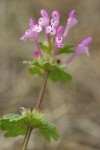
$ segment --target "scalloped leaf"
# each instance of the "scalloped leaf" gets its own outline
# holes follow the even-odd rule
[[[3,117],[0,121],[0,126],[1,130],[6,131],[4,135],[6,137],[15,137],[19,135],[25,135],[27,127],[26,129],[26,127],[24,121],[24,117],[20,115],[16,114],[6,114],[8,115],[4,115]]]
[[[40,69],[40,68],[32,66],[28,68],[30,74],[32,75],[37,74],[42,75],[43,74],[41,70]]]
[[[44,114],[41,113],[35,110],[33,110],[32,113],[30,109],[29,109],[25,109],[22,111],[22,115],[16,114],[10,114],[4,115],[2,119],[0,121],[0,129],[4,131],[5,131],[5,137],[15,137],[19,135],[25,135],[26,131],[28,126],[39,129],[40,132],[45,139],[49,142],[51,142],[51,139],[53,139],[57,141],[59,137],[59,135],[58,131],[55,126],[51,123],[45,118]]]
[[[53,71],[49,74],[49,78],[53,81],[62,81],[67,82],[72,80],[72,76],[68,73],[60,69],[57,69]]]
[[[59,65],[54,63],[50,63],[50,62],[46,60],[43,60],[39,59],[41,60],[29,61],[25,61],[22,63],[30,65],[30,68],[32,68],[35,70],[32,70],[34,75],[35,72],[39,72],[40,74],[41,70],[40,72],[41,69],[44,70],[52,71],[58,68],[61,69],[63,69],[68,65],[64,64],[59,64]],[[39,69],[40,69],[40,70],[39,71]]]
[[[37,61],[29,62],[24,62],[32,65],[31,66],[29,69],[30,73],[32,74],[36,74],[43,75],[43,70],[45,70],[49,71],[49,79],[51,79],[53,81],[62,81],[67,82],[72,80],[72,76],[68,73],[64,71],[64,67],[65,69],[67,65],[66,63],[64,64],[59,64],[51,63],[45,60],[46,61],[42,60],[35,60]]]
[[[67,45],[63,48],[59,48],[57,54],[57,55],[62,54],[69,53],[73,53],[74,51],[74,46],[72,45]]]

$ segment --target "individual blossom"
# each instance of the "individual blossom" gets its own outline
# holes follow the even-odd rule
[[[57,27],[59,26],[60,19],[60,15],[58,11],[53,11],[52,14],[51,25],[56,28]]]
[[[92,42],[92,38],[91,37],[87,37],[89,38],[86,38],[77,46],[76,51],[77,54],[86,53],[88,57],[89,55],[89,50],[88,45]]]
[[[31,17],[30,19],[30,29],[26,30],[24,34],[20,39],[21,40],[25,42],[30,39],[32,40],[36,40],[37,38],[37,33],[32,30],[35,26],[35,22]]]
[[[85,53],[88,57],[89,55],[89,50],[88,45],[92,42],[92,38],[91,37],[87,37],[89,38],[86,38],[83,40],[81,42],[76,48],[75,52],[73,53],[71,57],[69,57],[68,61],[67,59],[67,64],[68,64],[73,61],[73,60],[77,55]]]
[[[59,29],[58,27],[57,33],[55,37],[55,43],[58,48],[63,48],[63,46],[64,46],[62,42],[63,42],[63,34],[64,30],[63,26],[59,26]]]
[[[68,17],[66,28],[63,35],[64,38],[67,37],[68,34],[71,28],[75,26],[78,22],[78,20],[76,18],[76,11],[74,10],[72,10],[69,15],[69,19]]]
[[[54,59],[57,53],[58,48],[63,48],[64,46],[62,42],[63,42],[63,30],[64,32],[63,26],[59,26],[59,27],[55,36],[55,38],[54,43],[55,41],[54,46],[53,57]]]
[[[56,30],[55,27],[54,27],[50,25],[51,26],[47,26],[45,31],[46,31],[47,34],[55,35],[56,34]]]
[[[56,35],[57,28],[59,25],[60,19],[60,15],[58,11],[53,11],[52,14],[51,25],[46,27],[46,31],[47,35],[48,33],[52,35]]]
[[[39,51],[41,58],[42,56],[42,52],[41,52],[38,40],[38,33],[35,31],[34,30],[36,24],[34,20],[31,18],[30,19],[30,29],[26,30],[24,34],[20,39],[21,40],[25,42],[30,39],[33,40],[34,40],[35,43],[38,51]]]
[[[37,26],[36,24],[34,29],[33,27],[33,31],[37,32],[37,33],[41,32],[43,27],[47,27],[48,26],[50,21],[48,13],[46,10],[41,10],[40,13],[42,17],[39,18]]]
[[[40,18],[39,19],[38,24],[42,26],[43,27],[44,27],[48,26],[50,21],[48,13],[46,10],[41,10],[41,12],[40,12],[42,17]]]
[[[24,42],[25,42],[29,39],[24,33],[23,36],[19,39],[22,40]]]

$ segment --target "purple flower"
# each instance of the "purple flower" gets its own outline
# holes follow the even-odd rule
[[[42,31],[42,27],[47,27],[48,26],[50,21],[49,16],[46,10],[41,10],[41,12],[40,12],[42,17],[40,18],[39,18],[37,26],[36,24],[35,27],[33,28],[33,32],[34,31],[38,33]]]
[[[40,12],[42,17],[47,17],[45,18],[49,19],[49,16],[47,11],[45,10],[41,10]]]
[[[63,30],[64,32],[63,26],[59,26],[59,27],[56,34],[55,39],[55,45],[53,53],[52,57],[53,55],[53,58],[55,58],[58,48],[63,48],[63,46],[64,46],[62,42],[63,42]]]
[[[60,13],[57,11],[53,11],[52,14],[52,18],[55,20],[60,20]]]
[[[36,23],[31,17],[30,19],[30,29],[33,29],[36,24]]]
[[[35,26],[32,30],[34,31],[32,32],[37,32],[38,33],[42,31],[42,26],[38,24],[36,25]]]
[[[47,26],[45,29],[46,33],[49,34],[50,32],[51,35],[55,35],[56,34],[56,30],[55,27],[51,26]]]
[[[58,48],[63,48],[63,42],[62,44],[63,40],[63,33],[64,29],[63,26],[59,26],[58,31],[57,29],[57,33],[55,37],[55,43]]]
[[[64,38],[67,37],[68,34],[71,28],[75,26],[78,22],[79,21],[75,18],[76,16],[76,11],[74,10],[72,10],[69,15],[69,19],[68,17],[66,28],[63,35]]]
[[[43,27],[44,27],[48,26],[50,21],[48,13],[46,10],[41,10],[41,12],[40,12],[42,17],[40,18],[39,19],[38,24]]]
[[[33,39],[35,41],[37,38],[37,33],[33,31],[33,29],[35,26],[35,22],[31,17],[30,20],[30,29],[26,30],[24,34],[20,39],[21,40],[25,42],[29,39]]]
[[[34,31],[34,28],[36,27],[36,23],[35,22],[31,17],[30,22],[30,29],[26,30],[24,34],[20,39],[21,40],[25,42],[30,39],[34,40],[35,43],[38,51],[39,51],[40,56],[43,57],[42,54],[41,49],[40,51],[40,47],[38,41],[38,35],[36,31]]]
[[[24,33],[23,36],[19,39],[24,42],[25,42],[29,39]]]
[[[41,17],[38,22],[38,23],[41,27],[45,27],[49,25],[49,20],[45,17]]]
[[[56,28],[57,27],[58,27],[60,20],[60,15],[58,11],[53,11],[52,14],[51,25]]]
[[[51,33],[50,34],[52,35],[56,35],[57,28],[59,25],[60,19],[60,15],[58,11],[53,11],[52,14],[51,25],[46,27],[45,31],[46,31],[47,34]]]
[[[89,50],[88,45],[92,42],[92,38],[91,37],[87,37],[89,38],[86,38],[83,40],[81,42],[76,48],[75,52],[70,56],[72,57],[69,57],[68,61],[67,59],[67,64],[68,64],[73,61],[73,60],[77,55],[85,53],[85,55],[86,53],[88,57],[89,55]]]
[[[92,42],[92,38],[91,37],[87,37],[89,38],[86,38],[77,46],[76,51],[77,54],[86,53],[88,57],[89,55],[89,50],[88,45]]]
[[[35,51],[34,52],[34,57],[37,58],[41,56],[40,52],[41,51],[37,50]]]
[[[31,29],[30,29],[26,31],[25,34],[29,39],[33,39],[36,40],[37,38],[37,33],[32,31]]]

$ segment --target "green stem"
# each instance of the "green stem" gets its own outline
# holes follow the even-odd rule
[[[42,83],[40,89],[38,97],[36,101],[35,108],[37,110],[39,110],[43,97],[46,85],[49,73],[48,71],[45,71]],[[29,141],[30,136],[33,129],[32,127],[28,126],[26,134],[23,142],[22,149],[22,150],[26,150],[27,146],[27,145]]]
[[[29,139],[32,131],[32,127],[28,127],[27,130],[24,140],[22,148],[22,150],[26,150]]]

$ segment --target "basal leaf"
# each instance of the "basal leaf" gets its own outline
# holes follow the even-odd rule
[[[51,137],[47,129],[39,129],[39,130],[42,135],[47,141],[48,142],[50,143],[51,141]]]
[[[60,54],[69,53],[73,53],[74,51],[74,46],[72,45],[67,45],[63,48],[59,48],[57,54],[59,55]]]
[[[30,109],[24,109],[21,111],[22,115],[16,114],[10,114],[4,115],[0,121],[0,129],[4,131],[5,133],[5,137],[15,137],[21,135],[25,135],[26,131],[28,126],[39,129],[40,132],[45,139],[49,142],[52,140],[50,139],[58,140],[59,136],[58,129],[57,131],[56,127],[45,118],[44,114],[41,113],[35,110],[35,108],[32,112]]]
[[[44,115],[45,114],[43,114],[39,112],[34,109],[31,114],[31,126],[35,127],[33,128],[38,128],[40,132],[47,141],[50,142],[52,138],[53,139],[57,141],[59,137],[59,135],[58,131],[54,125],[48,121]],[[29,113],[28,113],[27,113],[27,111],[24,113],[24,115],[27,119],[27,115],[28,114],[28,115],[29,117]],[[28,109],[28,111],[28,112],[30,111]]]
[[[27,127],[26,129],[26,127],[24,123],[24,117],[20,115],[16,114],[6,114],[8,115],[4,115],[2,119],[0,121],[1,126],[1,130],[5,131],[5,134],[3,134],[7,137],[15,137],[19,135],[25,135]]]
[[[13,121],[17,121],[23,119],[23,116],[22,116],[18,114],[7,114],[3,116],[3,120],[9,120],[10,122]]]

